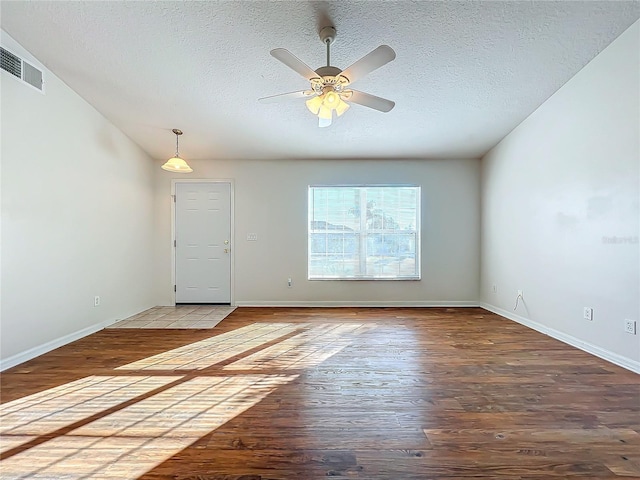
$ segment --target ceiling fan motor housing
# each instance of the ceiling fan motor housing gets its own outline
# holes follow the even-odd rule
[[[343,91],[349,84],[349,80],[345,77],[341,75],[342,70],[336,67],[330,66],[317,68],[316,72],[320,77],[311,79],[311,88],[316,94],[321,95],[327,87],[339,93]]]
[[[330,66],[324,66],[315,70],[316,73],[321,77],[337,77],[342,71],[342,70],[336,67]]]

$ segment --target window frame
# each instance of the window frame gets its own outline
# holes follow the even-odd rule
[[[307,280],[312,281],[421,281],[421,240],[422,218],[421,212],[422,202],[422,190],[420,185],[414,184],[309,184],[307,191]],[[313,210],[313,199],[314,189],[329,188],[412,188],[416,189],[415,226],[411,233],[414,237],[415,274],[403,276],[384,276],[368,274],[349,276],[332,276],[326,275],[320,276],[311,274],[312,248],[312,222],[322,221],[315,218]],[[354,235],[358,240],[358,246],[366,245],[367,239],[372,234],[383,234],[393,231],[388,229],[367,229],[354,231]],[[366,263],[367,255],[362,256],[359,249],[357,256],[361,266]],[[335,233],[344,232],[344,230],[337,229]],[[324,233],[330,230],[325,228]]]

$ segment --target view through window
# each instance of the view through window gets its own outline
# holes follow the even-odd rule
[[[412,280],[420,278],[419,246],[420,187],[407,185],[361,186],[355,185],[335,186],[309,186],[308,279],[359,279]]]

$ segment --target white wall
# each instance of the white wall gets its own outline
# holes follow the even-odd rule
[[[640,156],[639,62],[640,28],[636,22],[482,159],[482,211],[481,300],[487,307],[629,368],[640,371],[640,336],[623,333],[623,319],[640,320],[639,190]],[[517,289],[523,289],[525,303],[513,312]],[[583,306],[595,309],[593,321],[583,320]],[[622,239],[613,244],[613,237]],[[497,294],[491,292],[495,283]]]
[[[45,71],[45,95],[41,94],[5,72],[1,71],[1,198],[2,263],[1,268],[1,360],[4,369],[156,304],[153,294],[153,162],[144,152],[2,31],[2,45]],[[93,308],[94,295],[101,296],[102,306]]]
[[[189,161],[195,173],[183,177],[156,169],[158,237],[161,241],[157,259],[159,284],[158,296],[167,306],[174,300],[171,279],[171,208],[170,187],[172,178],[226,178],[235,180],[235,302],[239,305],[363,305],[433,305],[477,304],[479,293],[479,229],[480,171],[479,160],[310,160],[252,161]],[[351,184],[355,183],[381,184],[388,183],[410,183],[422,186],[422,281],[307,281],[307,189],[310,184]],[[246,242],[248,232],[257,233],[258,242]],[[293,288],[287,288],[287,277],[293,278]]]

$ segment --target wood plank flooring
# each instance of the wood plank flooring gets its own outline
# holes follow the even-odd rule
[[[37,479],[256,480],[311,479],[387,479],[392,480],[485,478],[519,480],[550,479],[640,479],[640,376],[580,351],[479,308],[238,308],[213,330],[106,329],[0,374],[0,479],[32,478]]]

